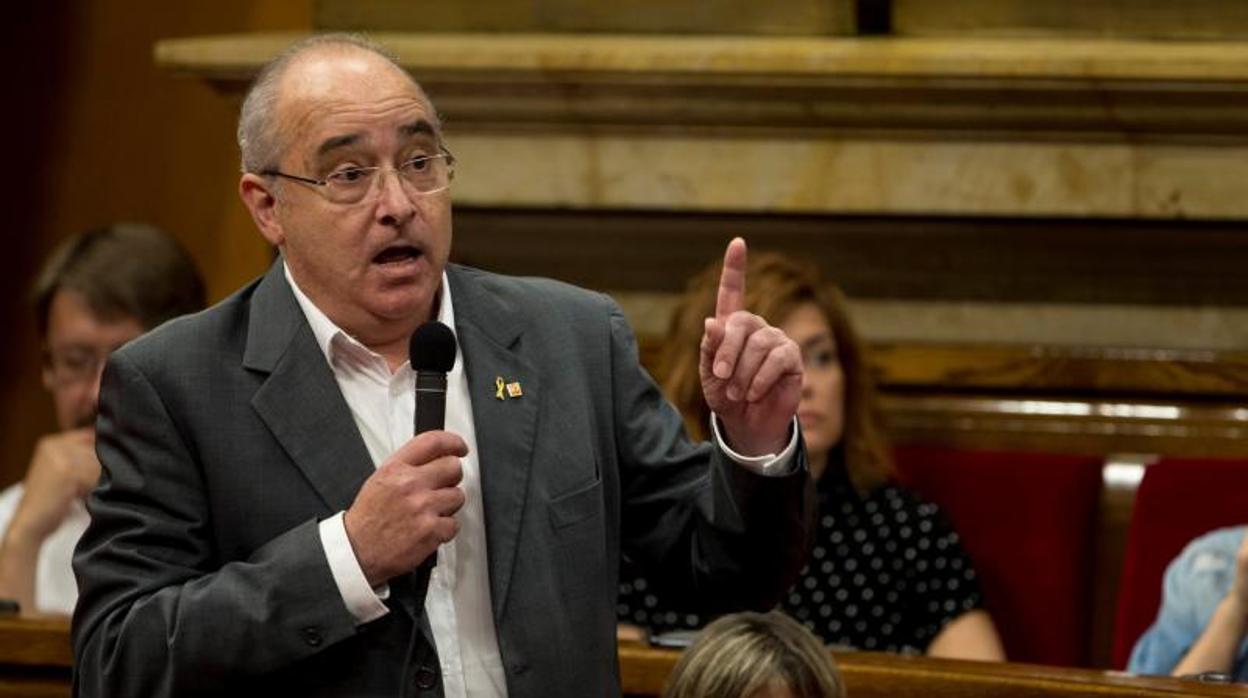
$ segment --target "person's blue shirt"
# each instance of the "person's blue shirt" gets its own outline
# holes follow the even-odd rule
[[[1209,623],[1218,604],[1226,597],[1235,579],[1236,555],[1248,527],[1240,526],[1215,530],[1190,542],[1178,557],[1169,564],[1164,575],[1161,609],[1155,622],[1139,639],[1133,649],[1127,668],[1131,672],[1145,674],[1169,674],[1195,643]],[[1241,640],[1231,672],[1235,681],[1248,681],[1248,639]]]

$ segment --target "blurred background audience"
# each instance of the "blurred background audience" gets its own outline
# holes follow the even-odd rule
[[[95,453],[95,420],[101,373],[109,354],[130,340],[172,318],[201,309],[205,302],[204,284],[193,262],[179,243],[163,231],[146,224],[120,223],[67,238],[52,252],[39,274],[33,290],[35,317],[44,342],[42,383],[53,399],[58,431],[39,438],[22,481],[0,492],[0,597],[16,600],[24,613],[72,614],[78,591],[70,565],[74,547],[89,522],[84,500],[99,478],[100,466]]]
[[[1247,527],[1239,526],[1212,531],[1192,541],[1167,568],[1163,580],[1161,607],[1155,622],[1139,639],[1132,652],[1128,666],[1129,671],[1146,674],[1169,674],[1181,676],[1211,673],[1225,675],[1236,681],[1248,681],[1248,544]]]

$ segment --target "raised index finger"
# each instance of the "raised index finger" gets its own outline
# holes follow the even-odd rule
[[[743,308],[746,289],[745,275],[747,256],[746,242],[738,236],[730,242],[726,250],[718,291],[715,317],[720,320]]]

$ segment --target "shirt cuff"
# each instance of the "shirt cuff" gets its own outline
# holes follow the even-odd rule
[[[383,584],[375,591],[369,584],[355,555],[345,529],[344,511],[320,522],[318,527],[321,541],[333,578],[342,599],[348,610],[356,620],[357,625],[362,625],[388,614],[390,609],[382,602],[389,594],[388,584]]]
[[[778,477],[790,475],[796,470],[794,459],[798,441],[798,422],[795,415],[791,427],[791,437],[786,447],[778,454],[766,454],[758,456],[745,456],[737,453],[728,446],[720,431],[718,418],[713,412],[710,419],[713,439],[716,444],[729,458],[747,469],[760,475],[771,477]]]

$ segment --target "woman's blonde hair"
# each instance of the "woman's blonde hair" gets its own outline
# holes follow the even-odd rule
[[[829,470],[840,461],[856,489],[864,494],[887,482],[892,475],[892,458],[883,430],[874,384],[867,365],[863,345],[849,319],[844,296],[836,287],[823,280],[814,265],[774,253],[752,254],[747,261],[745,309],[776,325],[782,324],[797,307],[810,302],[820,310],[831,329],[845,382],[844,401],[844,429],[841,440],[829,456]],[[668,339],[658,363],[657,379],[666,395],[682,413],[689,436],[696,440],[707,440],[710,413],[702,394],[699,373],[699,347],[706,317],[714,315],[721,263],[716,263],[692,279],[672,318]]]
[[[783,683],[793,698],[841,698],[846,694],[841,677],[829,652],[809,630],[788,616],[774,611],[766,614],[747,612],[725,616],[708,625],[681,657],[670,676],[663,698],[748,698],[777,683]]]

